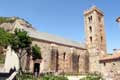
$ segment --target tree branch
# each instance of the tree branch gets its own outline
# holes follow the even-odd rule
[[[20,55],[21,59],[26,53],[26,51],[22,50],[21,53],[21,57]]]

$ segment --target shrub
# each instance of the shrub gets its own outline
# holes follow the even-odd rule
[[[0,24],[5,23],[11,23],[15,22],[15,19],[11,19],[10,17],[0,17]]]
[[[63,76],[58,76],[50,75],[46,75],[42,77],[41,80],[69,80],[67,78]]]
[[[101,75],[102,74],[91,73],[93,74],[87,74],[87,76],[79,80],[104,80]]]
[[[18,74],[16,77],[17,80],[36,80],[38,79],[31,74],[27,74],[25,73],[21,75]]]

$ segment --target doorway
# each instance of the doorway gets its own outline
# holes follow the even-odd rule
[[[40,63],[34,63],[34,75],[37,76],[39,75],[40,69]]]

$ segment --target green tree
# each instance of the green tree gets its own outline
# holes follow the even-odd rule
[[[36,45],[35,45],[31,47],[32,41],[30,37],[29,36],[26,31],[18,29],[17,28],[14,32],[14,34],[6,32],[6,31],[0,28],[0,49],[2,49],[0,53],[1,53],[3,49],[9,45],[11,45],[11,48],[16,52],[17,56],[18,56],[20,69],[19,70],[20,76],[22,73],[22,58],[25,54],[30,55],[32,55],[33,59],[34,60],[38,59],[42,59],[41,54],[40,47],[39,47]]]
[[[11,40],[12,34],[9,33],[0,28],[0,65],[1,63],[4,64],[5,59],[5,55],[3,54],[5,50],[5,48],[9,45]]]
[[[41,54],[40,46],[39,48],[37,45],[33,45],[35,46],[32,46],[32,54],[33,60],[40,59],[42,59]]]
[[[9,45],[10,45],[12,37],[12,34],[7,32],[4,30],[0,28],[0,53],[3,53],[3,49],[7,47]]]
[[[18,29],[16,29],[14,34],[13,35],[12,41],[11,42],[11,46],[12,48],[16,53],[19,59],[19,65],[20,67],[19,72],[21,76],[22,74],[22,57],[26,55],[25,54],[29,53],[30,51],[32,41],[30,37],[28,35],[26,31]]]

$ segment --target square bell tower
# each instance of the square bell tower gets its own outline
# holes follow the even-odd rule
[[[100,66],[99,61],[100,57],[104,55],[106,52],[106,39],[105,35],[104,22],[104,16],[102,11],[100,10],[95,6],[94,6],[88,10],[87,9],[84,13],[84,21],[85,27],[86,39],[86,43],[89,54],[89,68],[90,72],[95,72],[100,70]]]

